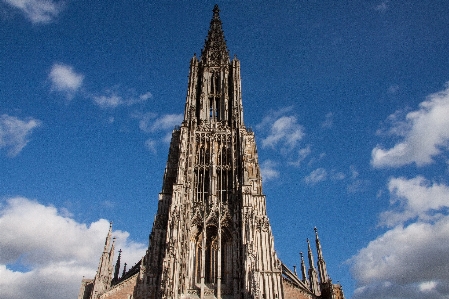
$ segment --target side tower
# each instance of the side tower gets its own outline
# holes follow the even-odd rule
[[[230,60],[219,15],[219,7],[215,5],[207,38],[199,59],[194,55],[190,63],[190,70],[184,116],[181,126],[173,131],[163,183],[162,191],[159,195],[157,214],[154,221],[147,252],[143,258],[134,297],[141,298],[282,298],[282,266],[275,252],[272,233],[266,212],[266,199],[262,192],[262,184],[256,146],[253,132],[244,126],[241,92],[240,63],[236,57]]]
[[[97,299],[110,288],[113,277],[112,278],[113,264],[113,260],[115,245],[115,238],[112,238],[112,223],[111,221],[109,228],[104,247],[102,254],[100,258],[98,268],[94,279],[83,279],[82,282],[78,297],[78,299]]]

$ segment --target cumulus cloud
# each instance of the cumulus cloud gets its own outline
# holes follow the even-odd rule
[[[283,146],[289,149],[293,149],[304,136],[303,128],[297,122],[296,117],[292,116],[283,116],[278,119],[271,125],[270,134],[266,138],[262,139],[262,146],[275,148],[278,144],[282,143]]]
[[[5,299],[14,298],[65,298],[76,297],[83,276],[94,277],[109,226],[109,222],[103,218],[89,225],[77,222],[55,207],[42,205],[38,202],[21,197],[9,198],[1,207],[0,214],[0,229],[3,233],[0,239],[0,297]],[[130,264],[137,261],[144,255],[146,245],[130,241],[128,232],[114,231],[112,235],[117,238],[115,247],[123,249],[122,260]]]
[[[63,1],[58,2],[50,0],[3,0],[3,2],[8,4],[13,7],[20,10],[32,23],[37,24],[44,24],[52,22],[59,14],[63,8]]]
[[[68,98],[71,99],[74,95],[81,87],[84,79],[84,75],[75,72],[72,66],[56,63],[52,67],[49,76],[50,81],[51,79],[52,86],[52,90],[61,92],[66,93]]]
[[[372,165],[377,168],[386,167],[399,167],[405,165],[414,163],[418,166],[422,166],[434,162],[433,158],[441,154],[443,151],[448,149],[449,143],[449,83],[446,89],[440,92],[430,95],[424,102],[420,103],[418,110],[412,111],[406,114],[405,119],[399,119],[400,111],[390,116],[388,120],[391,124],[388,132],[402,139],[390,149],[384,149],[381,145],[377,145],[372,151]]]
[[[304,128],[299,124],[298,124],[296,116],[292,115],[291,114],[292,107],[288,107],[277,111],[271,111],[268,115],[264,117],[261,123],[256,126],[256,128],[262,131],[267,136],[262,138],[262,147],[269,147],[273,149],[279,149],[285,153],[289,152],[297,147],[305,135]]]
[[[20,119],[16,117],[4,114],[0,116],[0,149],[6,149],[8,156],[13,157],[19,154],[24,147],[28,144],[30,136],[34,129],[40,126],[41,122],[39,120],[31,118],[25,119]]]
[[[449,246],[447,242],[449,238],[449,217],[445,217],[433,224],[421,222],[414,223],[406,227],[400,226],[395,227],[368,244],[368,246],[359,251],[352,259],[352,273],[361,286],[354,292],[354,299],[359,298],[449,298],[449,280],[447,274],[449,270]],[[388,290],[396,290],[389,294]],[[399,292],[399,295],[392,295]]]
[[[280,177],[279,176],[279,171],[276,169],[277,163],[273,161],[269,160],[266,160],[260,164],[260,169],[263,180],[266,181]]]
[[[443,213],[445,208],[449,208],[449,187],[443,184],[433,183],[420,176],[411,179],[401,178],[391,178],[388,184],[388,188],[391,195],[390,205],[397,207],[396,209],[387,211],[381,214],[381,224],[389,226],[393,226],[417,217],[421,220],[426,220],[435,217],[437,217]]]
[[[328,175],[327,171],[323,168],[318,168],[313,171],[307,176],[304,179],[304,181],[308,184],[312,185],[320,182],[326,180]]]
[[[354,299],[363,298],[405,298],[409,299],[428,298],[449,298],[449,249],[449,217],[448,213],[449,203],[449,187],[443,184],[433,183],[419,176],[413,179],[397,178],[390,179],[388,186],[392,198],[389,210],[381,214],[380,225],[387,225],[391,228],[372,241],[349,260],[351,264],[351,270],[358,283],[358,287],[354,293]]]

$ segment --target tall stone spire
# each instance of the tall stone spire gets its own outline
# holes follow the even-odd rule
[[[303,281],[305,285],[309,287],[309,283],[306,272],[306,268],[303,255],[303,252],[300,252],[301,266],[302,281]]]
[[[110,243],[112,238],[112,222],[110,222],[109,228],[107,236],[105,240],[105,244],[104,247],[103,252],[108,252],[110,247]]]
[[[317,265],[321,283],[327,283],[329,280],[329,278],[326,267],[326,264],[323,257],[322,250],[318,234],[318,231],[316,227],[314,228],[315,234],[315,238],[317,251],[318,259]]]
[[[319,285],[318,277],[317,272],[314,266],[314,261],[312,252],[309,239],[307,237],[308,249],[309,271],[309,275],[310,285],[311,290],[315,295],[319,296],[321,293]]]
[[[275,252],[273,236],[266,209],[266,199],[262,191],[262,181],[254,133],[244,127],[241,89],[240,62],[235,58],[230,62],[217,5],[215,6],[206,41],[200,59],[194,55],[190,62],[190,68],[183,124],[173,130],[163,184],[162,191],[159,195],[158,210],[150,237],[150,244],[146,255],[142,260],[135,296],[136,299],[182,298],[188,296],[204,298],[220,298],[282,298],[282,265]]]
[[[104,247],[102,255],[100,258],[98,269],[95,277],[93,283],[93,287],[92,291],[91,298],[96,298],[103,293],[111,286],[113,265],[113,259],[115,243],[115,238],[112,240],[112,222],[110,222],[109,230],[106,238]],[[111,239],[113,244],[111,246]]]
[[[212,66],[219,66],[225,63],[229,63],[229,53],[227,48],[223,30],[222,29],[222,25],[219,14],[219,9],[218,5],[215,5],[213,11],[213,15],[212,19],[210,23],[210,27],[206,41],[201,53],[202,60],[205,65]]]

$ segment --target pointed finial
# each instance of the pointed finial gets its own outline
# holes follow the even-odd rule
[[[307,280],[306,270],[303,254],[303,252],[300,252],[301,266],[301,267],[302,280],[305,284]]]
[[[316,227],[314,229],[316,237],[315,242],[316,242],[316,246],[318,258],[318,268],[321,282],[324,283],[328,281],[329,279],[328,272],[327,274],[326,264],[324,260],[323,255],[321,244],[318,235],[318,231]]]
[[[120,268],[121,256],[122,251],[123,250],[119,249],[118,254],[119,252],[117,260],[115,267],[114,277],[113,279],[115,282],[118,281],[119,272]]]
[[[218,5],[219,4],[215,4],[213,9],[214,17],[215,18],[219,18],[219,10],[220,12]]]
[[[208,64],[215,66],[220,66],[220,65],[229,61],[229,54],[227,49],[221,22],[219,15],[219,11],[218,5],[215,5],[213,11],[213,16],[211,20],[207,38],[206,38],[204,46],[201,53],[202,60]]]
[[[124,268],[122,274],[122,278],[123,280],[124,275],[125,277],[127,264],[128,263],[124,263]]]

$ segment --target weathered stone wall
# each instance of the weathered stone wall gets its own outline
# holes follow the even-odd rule
[[[137,279],[138,273],[136,273],[136,274],[112,287],[105,293],[100,296],[99,299],[129,299],[133,298],[133,294]]]
[[[294,285],[288,281],[284,279],[283,278],[282,283],[284,299],[311,299],[313,298],[311,294],[308,294]]]
[[[93,279],[83,279],[81,285],[78,297],[78,299],[90,299],[90,297],[93,287]]]
[[[333,287],[333,291],[332,298],[335,299],[345,299],[344,296],[343,291],[341,285],[338,284],[334,284]]]

